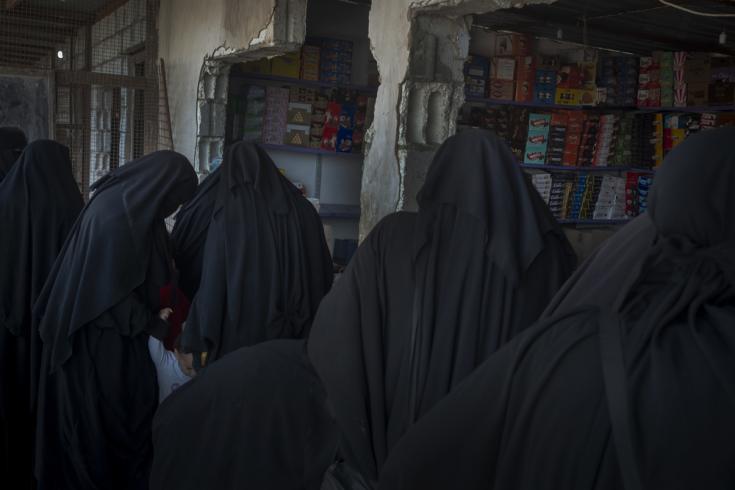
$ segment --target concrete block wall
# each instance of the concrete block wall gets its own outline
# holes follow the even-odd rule
[[[364,238],[377,222],[389,213],[403,209],[414,209],[416,192],[420,189],[433,153],[441,142],[456,131],[456,115],[464,100],[463,85],[463,65],[468,53],[471,20],[468,15],[536,3],[550,3],[555,0],[373,0],[370,13],[369,34],[373,55],[377,62],[381,80],[375,111],[374,123],[366,136],[366,155],[362,181],[360,237]]]

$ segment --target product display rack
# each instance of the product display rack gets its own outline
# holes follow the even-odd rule
[[[287,85],[293,85],[315,89],[335,89],[356,91],[371,95],[377,94],[377,87],[358,85],[350,85],[327,82],[314,81],[295,78],[286,77],[254,73],[246,73],[241,79],[246,82],[272,82]]]
[[[579,105],[549,104],[544,104],[536,102],[526,102],[498,99],[471,97],[466,97],[466,103],[484,104],[496,106],[501,105],[543,110],[576,110],[620,112],[645,113],[657,113],[661,112],[672,113],[701,113],[724,112],[735,111],[735,105],[715,106],[697,106],[675,107],[650,107],[640,108],[633,106]]]
[[[346,153],[323,150],[323,149],[290,145],[266,144],[262,144],[263,148],[270,150],[306,154],[327,156],[351,159],[356,160],[360,160],[364,157],[362,153]]]

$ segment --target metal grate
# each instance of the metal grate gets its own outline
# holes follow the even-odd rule
[[[160,98],[158,88],[157,41],[155,22],[158,10],[158,0],[0,0],[0,74],[13,83],[13,77],[44,76],[48,79],[52,124],[48,135],[70,147],[76,179],[86,196],[89,186],[108,171],[158,148]],[[13,103],[0,98],[0,124],[24,125],[24,121],[3,120],[3,104]]]

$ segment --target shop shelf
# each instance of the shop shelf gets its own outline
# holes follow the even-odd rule
[[[341,158],[362,159],[363,155],[360,153],[346,153],[330,151],[314,148],[289,145],[267,144],[261,144],[267,150],[281,151],[295,153],[329,156]]]
[[[356,220],[360,218],[360,205],[331,204],[323,203],[319,207],[319,215],[324,219],[339,219]]]
[[[282,84],[312,88],[326,88],[352,90],[367,93],[373,95],[377,93],[377,87],[358,85],[349,85],[327,82],[304,80],[293,78],[270,75],[252,73],[237,77],[240,81],[273,82]]]

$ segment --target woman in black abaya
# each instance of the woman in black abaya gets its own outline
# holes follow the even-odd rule
[[[495,134],[473,129],[449,138],[438,150],[418,198],[419,213],[395,213],[379,223],[362,244],[340,281],[340,287],[328,295],[321,305],[308,342],[309,357],[323,383],[342,435],[340,457],[369,482],[375,481],[388,455],[407,429],[498,348],[534,322],[573,269],[575,258],[565,236],[505,145]]]
[[[56,142],[41,140],[30,144],[4,180],[0,182],[0,288],[0,473],[6,481],[14,483],[19,488],[29,488],[33,472],[31,463],[36,389],[40,357],[40,342],[36,325],[32,320],[32,307],[38,296],[69,231],[83,206],[81,195],[74,179],[68,149]]]
[[[179,274],[179,286],[188,298],[194,298],[198,290],[201,277],[205,243],[214,208],[220,176],[221,166],[207,176],[205,180],[199,185],[193,198],[178,211],[171,235],[174,251],[174,256]]]
[[[617,296],[609,309],[574,304],[575,300],[605,303],[584,293],[583,283],[592,284],[592,277],[583,274],[571,284],[553,316],[527,331],[493,356],[409,431],[390,457],[381,476],[380,489],[446,488],[519,490],[524,489],[696,489],[721,490],[735,488],[735,384],[731,374],[735,368],[735,187],[735,157],[728,146],[735,136],[734,128],[707,131],[691,136],[668,155],[656,177],[649,201],[651,231],[643,220],[626,228],[615,238],[618,243],[633,243],[631,250],[602,248],[588,267],[588,272],[614,262],[629,264],[627,275],[610,275],[605,287]]]
[[[15,127],[0,127],[0,182],[5,178],[27,144],[26,136],[23,131]]]
[[[159,290],[167,281],[171,262],[164,219],[194,194],[197,177],[186,157],[170,151],[161,151],[146,156],[111,172],[93,186],[94,195],[82,213],[57,260],[35,308],[39,319],[43,351],[38,416],[36,476],[41,490],[146,489],[151,457],[151,422],[158,403],[156,372],[148,353],[148,335],[164,338],[167,326],[157,314]]]
[[[213,362],[224,355],[241,347],[279,338],[305,338],[319,303],[331,286],[333,276],[331,258],[325,241],[322,223],[315,209],[279,171],[265,151],[256,144],[240,142],[227,149],[221,166],[215,204],[204,248],[200,287],[193,301],[182,340],[183,347],[196,354],[195,360],[201,359],[200,353],[206,353],[206,362]]]
[[[437,154],[420,198],[420,213],[399,213],[383,220],[363,243],[339,284],[321,303],[309,342],[309,361],[303,340],[283,340],[263,343],[230,353],[162,403],[154,425],[155,459],[151,486],[155,489],[240,488],[294,489],[319,487],[326,468],[335,461],[341,431],[344,435],[340,454],[371,481],[388,448],[411,422],[407,414],[411,402],[419,414],[491,351],[533,321],[570,271],[573,260],[571,249],[546,208],[524,178],[507,148],[489,133],[472,132],[451,138]],[[411,320],[414,291],[418,291],[420,331],[414,334],[415,355],[411,356]],[[361,478],[341,465],[328,474],[329,483]],[[416,401],[408,399],[412,384],[422,386]],[[421,287],[414,287],[414,274],[420,274]],[[327,396],[336,416],[337,425],[327,404]],[[408,368],[415,368],[418,374],[409,378]],[[485,328],[473,328],[479,320]]]

